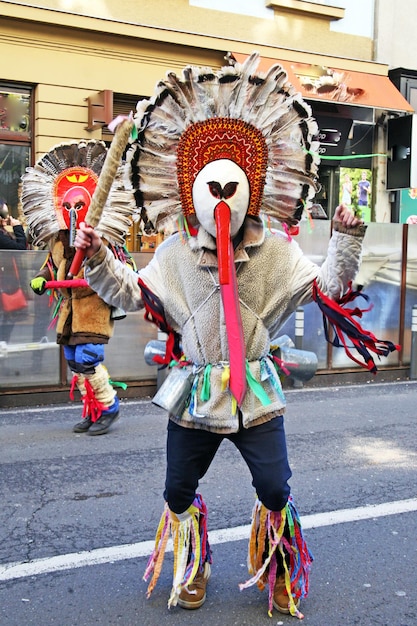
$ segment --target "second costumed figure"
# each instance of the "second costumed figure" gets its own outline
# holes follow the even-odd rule
[[[77,227],[85,219],[100,179],[108,150],[104,142],[92,140],[57,145],[39,159],[34,168],[28,168],[22,178],[22,206],[34,244],[50,250],[43,266],[31,282],[32,290],[39,295],[44,293],[49,281],[63,281],[59,290],[56,325],[57,343],[63,346],[65,358],[73,375],[72,387],[78,387],[83,404],[82,419],[73,426],[73,432],[99,435],[107,433],[111,425],[119,417],[119,400],[104,363],[104,348],[113,334],[114,328],[114,309],[105,302],[84,281],[84,266],[71,281],[66,281],[75,255],[74,240]],[[111,252],[124,263],[134,264],[124,245],[125,236],[131,224],[134,205],[132,193],[126,190],[123,181],[123,169],[121,165],[113,181],[97,228]]]

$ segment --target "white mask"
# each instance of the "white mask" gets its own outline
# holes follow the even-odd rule
[[[248,179],[243,169],[234,162],[227,159],[221,159],[210,162],[202,168],[196,177],[193,185],[192,194],[193,203],[196,215],[199,222],[207,232],[216,238],[216,226],[214,212],[216,205],[223,200],[230,208],[230,233],[232,238],[236,235],[243,223],[249,206],[250,196],[250,187]]]

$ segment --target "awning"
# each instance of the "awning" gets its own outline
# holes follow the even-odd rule
[[[404,112],[411,113],[415,111],[410,104],[397,89],[388,76],[347,70],[343,70],[322,66],[262,57],[258,68],[262,71],[266,71],[274,64],[279,64],[286,70],[289,80],[305,99],[346,104],[376,108],[389,111]],[[234,58],[241,64],[248,56],[240,53],[232,53]]]

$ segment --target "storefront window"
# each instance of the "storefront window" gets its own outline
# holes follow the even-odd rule
[[[31,90],[26,88],[14,87],[0,83],[0,197],[5,200],[13,216],[19,217],[19,189],[21,177],[26,167],[30,165],[31,151]]]

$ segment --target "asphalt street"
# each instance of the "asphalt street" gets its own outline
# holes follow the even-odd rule
[[[80,407],[77,403],[0,411],[0,626],[154,626],[177,625],[244,626],[295,624],[297,619],[274,612],[272,618],[267,615],[267,596],[255,588],[239,591],[239,583],[247,580],[246,559],[248,529],[254,498],[249,472],[233,446],[225,440],[199,488],[208,506],[214,564],[206,603],[198,612],[166,607],[171,582],[172,552],[168,553],[158,585],[148,600],[142,577],[163,505],[162,492],[164,479],[166,414],[146,399],[121,403],[121,418],[107,435],[96,437],[72,434],[71,427],[79,419]],[[309,598],[302,603],[305,626],[415,626],[417,622],[417,381],[382,383],[376,382],[340,387],[288,390],[287,395],[286,433],[293,475],[290,486],[305,527],[305,534],[314,557]]]

